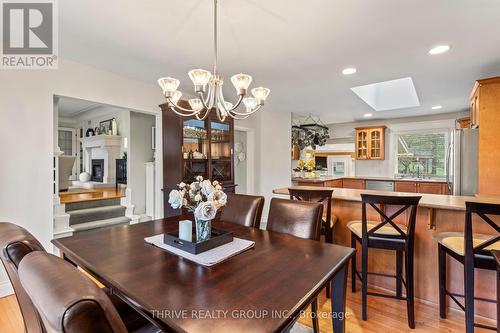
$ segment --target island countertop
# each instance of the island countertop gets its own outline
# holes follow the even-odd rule
[[[316,177],[317,178],[303,177],[292,177],[292,181],[303,183],[323,183],[331,181],[347,179],[352,180],[366,180],[381,181],[404,182],[413,182],[436,183],[447,183],[446,179],[438,178],[427,178],[429,179],[421,178],[405,178],[389,177],[367,176],[345,176],[337,177],[327,176],[322,178]]]
[[[387,195],[396,196],[422,196],[419,206],[429,208],[452,210],[465,211],[465,201],[486,202],[500,204],[500,197],[478,196],[458,196],[450,195],[428,194],[397,192],[393,192],[369,190],[364,190],[341,188],[331,188],[334,190],[332,197],[335,200],[340,200],[361,202],[361,194]],[[292,186],[289,188],[315,190],[322,190],[329,189],[326,187],[301,186]],[[283,195],[289,195],[288,188],[280,188],[273,190],[273,193]]]

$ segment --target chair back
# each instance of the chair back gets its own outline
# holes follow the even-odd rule
[[[476,202],[466,202],[466,212],[464,236],[465,240],[464,249],[466,260],[475,256],[480,255],[491,257],[491,252],[487,248],[500,241],[500,228],[497,222],[493,221],[490,216],[500,216],[500,204],[496,204]],[[474,245],[473,238],[473,215],[479,216],[480,220],[488,225],[495,231],[496,235],[487,240],[476,245]]]
[[[127,330],[118,313],[107,295],[95,284],[75,267],[62,259],[51,254],[40,252],[34,252],[25,256],[19,267],[19,277],[22,285],[31,299],[39,314],[47,333],[63,332],[68,333],[126,333]]]
[[[261,217],[264,204],[264,196],[257,196],[238,194],[230,194],[227,195],[227,202],[222,211],[220,218],[223,221],[237,224],[249,227],[259,228],[260,226]]]
[[[18,272],[18,268],[21,261],[26,255],[34,251],[45,251],[43,247],[37,239],[25,229],[12,223],[0,222],[0,259],[5,267],[6,271],[14,290],[20,308],[24,323],[26,332],[33,333],[39,333],[43,332],[43,325],[35,308],[29,297],[26,293],[20,282]]]
[[[271,201],[267,224],[267,230],[283,233],[286,233],[296,237],[307,239],[316,240],[320,240],[321,221],[323,209],[323,205],[319,203],[315,203],[311,202],[273,198]]]
[[[413,246],[415,231],[417,209],[421,196],[401,196],[361,194],[362,202],[362,239],[367,240],[371,237],[378,238],[391,239],[405,241],[409,245]],[[371,206],[378,214],[381,218],[381,222],[376,226],[369,230],[367,227],[368,222],[367,217],[367,206]],[[394,219],[406,211],[410,212],[406,221],[407,229],[406,233],[396,224]],[[384,226],[393,227],[397,232],[397,234],[393,235],[378,233],[376,232]],[[401,206],[396,212],[387,217],[383,207],[387,206]]]

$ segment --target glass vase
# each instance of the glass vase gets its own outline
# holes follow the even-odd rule
[[[196,231],[196,242],[201,242],[210,239],[211,235],[211,220],[202,220],[195,217]]]

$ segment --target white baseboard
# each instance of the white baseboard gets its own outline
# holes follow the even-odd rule
[[[11,283],[8,281],[0,281],[0,298],[14,294],[14,292]]]

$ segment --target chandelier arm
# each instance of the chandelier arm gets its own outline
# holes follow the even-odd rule
[[[213,89],[211,88],[209,88],[209,92],[207,97],[205,100],[205,95],[204,97],[203,92],[198,92],[199,99],[201,100],[202,104],[205,109],[210,110],[213,106]]]
[[[233,106],[231,109],[225,111],[229,111],[227,112],[235,110],[241,103],[243,101],[244,95],[239,95],[238,101]]]
[[[228,112],[231,114],[234,114],[240,116],[245,116],[250,115],[254,113],[259,110],[262,106],[263,105],[257,105],[254,109],[249,112],[244,113],[232,110]]]
[[[203,116],[201,118],[199,115],[201,112],[201,110],[195,115],[198,120],[205,120],[210,112],[209,113],[208,109],[205,109],[205,112]]]
[[[170,105],[169,106],[171,110],[178,114],[182,116],[191,116],[196,114],[200,112],[202,110],[195,111],[197,110],[187,109],[182,107],[177,105],[177,104],[172,102],[171,98],[167,97],[167,101],[168,101]],[[181,112],[179,112],[176,109],[180,110]],[[186,112],[188,113],[183,113],[182,112]]]

